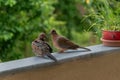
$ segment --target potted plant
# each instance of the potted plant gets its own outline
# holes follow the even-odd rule
[[[105,11],[100,14],[104,17],[103,18],[104,23],[103,21],[104,26],[102,31],[102,35],[101,40],[105,46],[120,46],[120,16],[119,12],[116,11],[112,9],[113,8],[109,5],[111,4],[107,2],[109,1],[104,1],[104,9],[103,10]],[[115,3],[114,5],[116,5]]]
[[[101,40],[103,44],[103,45],[108,46],[120,46],[120,10],[117,10],[120,8],[116,7],[113,7],[117,5],[118,2],[116,2],[116,4],[112,4],[111,6],[111,2],[110,4],[107,0],[96,0],[98,1],[94,2],[93,6],[90,8],[91,10],[90,14],[87,16],[87,20],[89,18],[91,22],[91,25],[93,25],[89,28],[94,28],[96,32],[100,34],[99,32],[102,32],[101,39]]]

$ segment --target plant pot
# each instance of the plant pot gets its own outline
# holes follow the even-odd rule
[[[107,30],[103,30],[102,32],[102,36],[101,40],[103,43],[103,45],[108,46],[116,47],[120,46],[120,31],[113,31]]]
[[[101,42],[102,41],[104,46],[108,46],[115,47],[120,47],[120,40],[108,40],[101,38]]]
[[[120,31],[113,31],[107,30],[103,30],[102,33],[102,38],[106,40],[120,40]]]

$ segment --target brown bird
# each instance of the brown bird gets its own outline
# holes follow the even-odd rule
[[[41,57],[47,56],[56,62],[57,62],[57,59],[50,53],[52,53],[52,49],[49,44],[45,41],[46,36],[45,33],[41,33],[38,37],[38,38],[33,41],[32,44],[32,49],[36,56],[43,56]]]
[[[54,46],[58,49],[60,53],[64,52],[66,50],[71,49],[75,50],[79,48],[86,49],[88,51],[92,51],[90,49],[83,47],[80,46],[74,43],[68,39],[63,36],[58,35],[56,31],[55,30],[51,30],[52,40]]]

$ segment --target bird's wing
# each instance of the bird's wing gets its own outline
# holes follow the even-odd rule
[[[50,45],[46,42],[45,43],[48,48],[50,53],[54,52],[53,51],[53,50]]]
[[[80,47],[68,39],[64,37],[59,37],[57,40],[58,45],[62,48],[69,49],[75,49]]]
[[[34,53],[39,56],[40,55],[45,55],[46,53],[50,53],[50,51],[49,46],[43,41],[38,41],[40,40],[36,41],[37,42],[33,41],[32,44],[32,48]]]

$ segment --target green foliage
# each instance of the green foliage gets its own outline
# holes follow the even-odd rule
[[[64,30],[67,30],[63,33],[66,34],[67,37],[71,39],[73,38],[71,30],[72,32],[73,29],[78,32],[84,32],[82,31],[87,30],[88,27],[89,29],[89,25],[88,21],[81,22],[82,19],[84,14],[85,14],[85,11],[83,5],[78,1],[80,0],[58,0],[58,2],[59,3],[55,4],[55,9],[54,13],[56,14],[56,18],[57,20],[61,20],[66,22],[66,24],[64,28]]]
[[[89,28],[94,28],[97,33],[99,30],[99,33],[101,29],[114,30],[120,30],[120,11],[118,7],[120,7],[120,3],[119,1],[111,0],[94,0],[90,1],[87,5],[88,8],[89,6],[89,14],[85,16],[84,20],[89,20],[91,24],[91,27]]]
[[[42,31],[47,32],[51,27],[55,27],[59,25],[63,25],[64,23],[60,21],[55,20],[53,12],[54,10],[53,4],[54,4],[58,1],[54,0],[51,1],[47,0],[0,0],[0,53],[1,51],[0,56],[1,61],[5,61],[17,59],[24,57],[26,54],[24,53],[28,45],[30,46],[32,40]],[[21,50],[22,50],[22,53],[18,52]],[[28,52],[33,52],[31,51],[30,51]],[[30,48],[29,50],[31,50]]]

